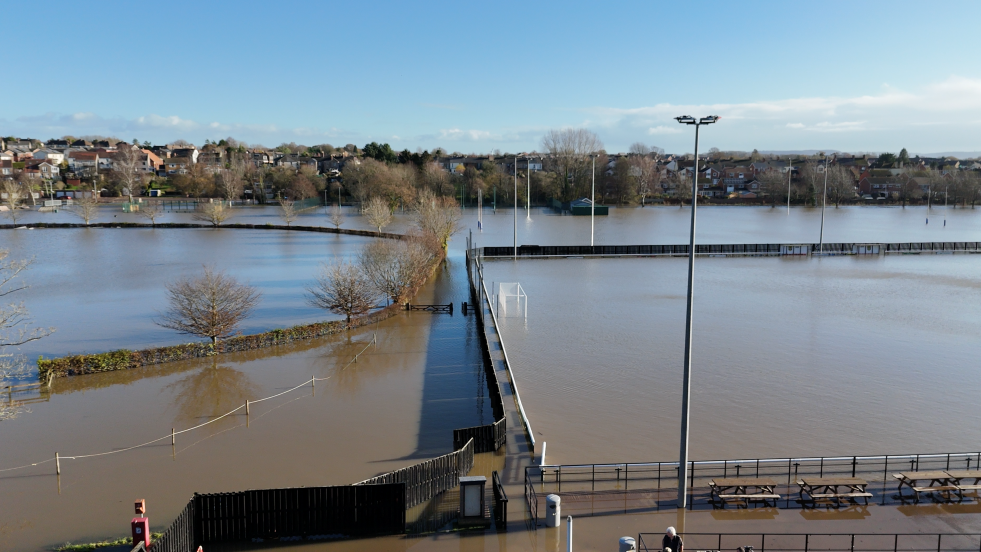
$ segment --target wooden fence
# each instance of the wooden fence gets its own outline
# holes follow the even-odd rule
[[[826,243],[821,246],[817,244],[696,244],[696,255],[729,255],[776,256],[787,253],[786,246],[807,246],[812,253],[822,250],[824,254],[845,255],[862,254],[862,246],[874,245],[882,252],[888,254],[932,253],[981,253],[981,242],[912,242],[910,243]],[[561,257],[584,256],[678,256],[687,255],[689,246],[685,244],[677,245],[607,245],[585,246],[552,246],[522,245],[517,248],[517,257],[545,257],[552,256]],[[512,257],[516,254],[513,247],[482,247],[479,254],[485,257]]]
[[[405,528],[405,483],[388,483],[371,485],[293,488],[245,491],[232,493],[196,494],[194,498],[195,539],[198,544],[290,537],[312,537],[332,535],[370,535],[401,534]]]
[[[474,442],[472,438],[460,448],[451,453],[357,483],[356,486],[367,486],[385,484],[404,484],[404,507],[409,508],[418,505],[459,484],[459,477],[467,475],[473,466]]]
[[[152,552],[188,552],[196,549],[195,538],[195,499],[192,498],[163,535],[151,544]]]

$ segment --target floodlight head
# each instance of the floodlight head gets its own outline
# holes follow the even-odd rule
[[[690,124],[688,125],[696,124],[696,119],[690,116],[686,115],[682,116],[676,117],[676,120],[681,124]]]
[[[702,117],[699,122],[699,124],[711,124],[716,122],[721,118],[718,116],[713,115],[713,116]]]

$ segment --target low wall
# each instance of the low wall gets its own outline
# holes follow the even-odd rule
[[[88,225],[77,223],[28,223],[16,225],[12,224],[0,224],[0,229],[32,228],[37,229],[109,228],[152,228],[169,229],[180,228],[203,229],[215,229],[211,224],[176,223],[160,223],[156,224],[140,223],[116,222],[114,223],[92,223]],[[246,224],[226,223],[221,225],[218,229],[246,229],[277,230],[327,233],[393,239],[401,239],[404,235],[376,231],[310,226],[259,224]]]

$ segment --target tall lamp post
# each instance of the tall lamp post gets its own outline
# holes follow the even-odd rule
[[[824,187],[823,196],[821,218],[820,240],[819,245],[820,252],[823,256],[823,233],[825,218],[825,209],[827,201],[827,192],[828,170],[828,156],[825,155]]]
[[[695,253],[696,209],[697,199],[698,147],[699,126],[716,123],[721,118],[717,116],[703,117],[699,119],[689,116],[675,117],[679,123],[695,126],[695,142],[694,169],[692,187],[692,196],[688,274],[687,306],[684,359],[683,395],[678,484],[678,507],[684,509],[687,504],[688,454],[689,434],[691,354],[692,345],[693,276]]]
[[[514,159],[514,230],[513,228],[514,234],[514,253],[513,251],[514,258],[516,261],[517,251],[516,241],[517,225],[517,209],[518,205],[517,192],[517,156]]]
[[[592,175],[591,210],[591,239],[590,243],[591,247],[594,246],[595,210],[595,166],[596,154],[592,154]]]

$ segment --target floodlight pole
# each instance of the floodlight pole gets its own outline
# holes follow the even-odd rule
[[[592,186],[591,209],[591,241],[590,243],[591,247],[594,246],[595,208],[595,162],[596,156],[594,153],[592,156]]]
[[[681,435],[678,475],[678,507],[682,509],[687,506],[688,456],[690,401],[690,387],[692,336],[693,284],[694,276],[695,242],[698,168],[698,149],[699,127],[703,125],[712,124],[718,120],[717,116],[704,117],[698,120],[688,116],[675,118],[682,124],[687,124],[695,126],[695,148],[692,193],[688,277],[687,304],[684,362]]]
[[[516,260],[517,252],[516,240],[517,224],[517,209],[518,205],[517,194],[517,156],[514,159],[514,227],[513,231],[514,247],[514,260]]]
[[[530,164],[530,157],[526,157],[527,188],[526,195],[526,207],[527,217],[530,221],[530,171],[531,173]]]
[[[788,187],[787,210],[787,214],[790,215],[791,190],[792,168],[793,161],[792,156],[788,156],[789,165],[788,168]]]
[[[821,254],[823,255],[823,233],[825,218],[825,211],[827,199],[828,164],[828,158],[825,154],[825,171],[823,199],[822,205],[819,249]]]

